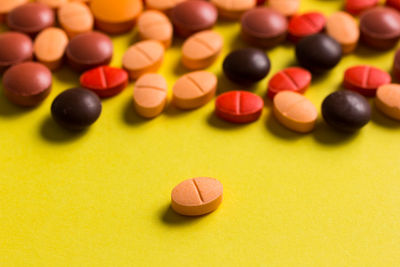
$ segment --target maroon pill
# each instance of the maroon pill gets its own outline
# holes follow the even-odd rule
[[[9,67],[18,63],[24,62],[32,59],[33,55],[33,45],[31,39],[26,35],[22,33],[14,32],[6,32],[1,34],[0,35],[0,73]]]
[[[4,95],[12,102],[17,105],[29,107],[38,105],[48,96],[51,90],[52,82],[52,76],[51,72],[47,67],[40,63],[30,62],[25,62],[11,67],[4,73],[3,84]]]
[[[97,67],[103,65],[108,65],[111,61],[113,53],[113,45],[110,38],[106,35],[99,32],[88,32],[76,36],[70,40],[66,50],[66,54],[69,65],[75,70],[80,72]]]

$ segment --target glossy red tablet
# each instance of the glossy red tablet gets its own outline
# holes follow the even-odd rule
[[[312,76],[310,72],[302,68],[298,67],[290,67],[279,72],[274,75],[269,82],[268,87],[268,92],[267,94],[270,99],[273,99],[276,94],[282,91],[292,91],[303,94],[309,86],[312,80]]]

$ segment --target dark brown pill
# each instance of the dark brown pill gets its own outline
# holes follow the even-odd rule
[[[18,63],[24,62],[32,59],[33,55],[33,45],[31,39],[26,35],[21,33],[15,32],[6,32],[1,34],[0,35],[0,73],[9,67]]]
[[[48,6],[44,4],[40,3],[28,3],[18,7],[14,9],[8,14],[7,19],[7,25],[13,30],[21,32],[34,36],[42,30],[46,28],[54,25],[55,21],[55,15],[53,10]]]
[[[111,61],[113,53],[113,46],[110,38],[106,35],[99,32],[89,32],[78,35],[71,39],[67,47],[66,52],[67,59],[70,66],[77,71],[81,72],[90,69],[103,65],[108,65]]]
[[[88,127],[94,123],[99,117],[101,113],[102,109],[102,105],[99,97],[94,93],[86,89],[80,88],[73,88],[65,91],[58,95],[54,100],[51,107],[51,111],[53,119],[59,124],[63,127],[70,130],[82,130]]]
[[[49,69],[42,64],[33,62],[26,62],[24,63],[18,64],[8,69],[5,73],[3,79],[3,88],[5,96],[12,102],[18,105],[30,107],[40,104],[50,93],[52,84],[52,75]]]

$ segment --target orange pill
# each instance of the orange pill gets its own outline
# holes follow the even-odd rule
[[[326,28],[327,34],[337,41],[342,47],[342,51],[346,54],[352,52],[356,47],[360,36],[360,32],[359,27],[355,19],[349,14],[345,12],[341,11],[333,14],[327,19]]]
[[[138,114],[146,118],[151,118],[155,117],[161,113],[165,107],[167,100],[167,83],[163,76],[156,74],[145,74],[138,79],[136,83],[134,88],[133,97],[135,109]]]
[[[164,46],[160,42],[152,40],[145,40],[137,43],[131,46],[125,53],[122,60],[124,69],[128,71],[131,79],[135,80],[144,74],[149,73],[157,72],[161,65],[164,57]]]
[[[182,215],[191,216],[198,216],[207,214],[217,209],[220,204],[221,204],[223,196],[223,187],[221,183],[217,180],[213,178],[203,177],[199,177],[197,178],[189,179],[184,181],[179,184],[172,190],[171,197],[171,206],[174,211]]]
[[[131,30],[135,24],[137,18],[142,11],[143,7],[142,0],[119,0],[114,3],[109,0],[91,0],[90,7],[95,18],[96,27],[105,32],[112,34],[116,34],[123,33],[127,32]]]
[[[388,84],[379,87],[376,94],[375,104],[378,109],[383,113],[389,117],[398,120],[400,120],[400,85],[398,84]]]
[[[255,0],[211,0],[212,3],[217,7],[219,15],[222,17],[229,19],[239,19],[243,13],[255,7],[257,1]]]
[[[163,44],[165,48],[168,48],[171,44],[173,33],[173,28],[172,24],[166,15],[158,11],[154,10],[150,10],[142,13],[139,17],[137,22],[139,35],[142,40],[155,40],[159,41]]]
[[[60,67],[66,48],[68,44],[68,38],[66,34],[62,29],[52,27],[44,30],[37,36],[34,42],[34,53],[37,60],[46,66],[51,70],[54,70]]]
[[[62,27],[66,32],[70,38],[72,38],[77,35],[83,33],[88,32],[93,30],[94,19],[88,6],[82,3],[78,2],[70,2],[61,6],[58,11],[58,18],[59,22]]]
[[[0,5],[0,23],[5,21],[5,15],[6,15],[13,9],[30,1],[28,0],[1,0]]]
[[[163,12],[167,12],[171,10],[174,6],[182,2],[187,1],[185,0],[146,0],[146,5],[147,9],[153,9],[158,10]]]
[[[198,108],[204,105],[210,101],[215,95],[217,86],[217,77],[212,73],[205,71],[195,71],[187,74],[178,79],[173,88],[173,94],[172,103],[177,107],[183,109],[193,109]]]
[[[276,95],[273,101],[273,113],[279,122],[287,128],[297,132],[304,133],[310,132],[314,129],[316,121],[318,116],[318,112],[315,106],[306,98],[302,95],[298,93],[290,91],[282,91]]]
[[[62,5],[68,2],[68,0],[36,0],[36,2],[39,2],[45,4],[54,9],[56,9],[60,7]]]
[[[298,11],[300,7],[300,0],[269,0],[268,3],[269,6],[279,12],[285,16],[291,16],[295,15]]]
[[[223,40],[222,36],[218,33],[210,30],[206,30],[193,35],[184,42],[182,49],[182,61],[183,65],[189,69],[195,70],[207,68],[213,64],[221,52],[223,45]]]

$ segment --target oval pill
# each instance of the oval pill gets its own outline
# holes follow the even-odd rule
[[[342,50],[345,55],[353,51],[356,47],[360,36],[359,27],[357,23],[353,17],[349,14],[345,12],[337,12],[330,16],[327,20],[326,27],[327,34],[333,38],[342,46]]]
[[[256,6],[256,0],[211,0],[211,4],[212,3],[216,6],[218,10],[219,16],[229,19],[239,19],[242,15],[242,14]]]
[[[290,20],[288,27],[289,39],[294,42],[297,42],[304,37],[322,32],[325,26],[326,22],[326,18],[322,13],[318,12],[310,12],[299,15],[293,16]]]
[[[375,104],[378,109],[383,113],[389,117],[393,119],[400,120],[400,85],[398,84],[387,84],[379,87],[376,94]]]
[[[363,11],[369,9],[378,5],[379,1],[380,0],[346,0],[345,3],[345,10],[354,15],[358,15],[359,14]]]
[[[31,39],[28,35],[22,33],[16,32],[5,32],[0,34],[0,72],[2,72],[9,67],[16,64],[26,61],[31,60],[33,56],[33,45]]]
[[[58,19],[61,26],[67,33],[70,38],[82,33],[88,32],[93,30],[94,20],[93,16],[88,6],[82,3],[78,2],[70,2],[62,5],[58,10]]]
[[[274,75],[269,82],[268,87],[268,97],[273,99],[276,94],[282,91],[292,91],[297,92],[303,94],[310,84],[312,79],[312,76],[310,72],[302,68],[296,67],[290,67],[279,72]]]
[[[159,41],[163,44],[165,48],[168,48],[171,44],[172,39],[173,35],[173,27],[167,16],[160,12],[155,10],[150,10],[144,12],[139,16],[137,24],[140,37],[143,40],[155,40]]]
[[[292,16],[297,13],[300,7],[300,0],[268,0],[268,6],[276,10],[285,16]]]
[[[171,206],[174,211],[182,215],[191,216],[198,216],[210,213],[218,208],[222,201],[223,195],[223,187],[221,183],[217,180],[213,178],[203,177],[196,178],[190,179],[184,181],[179,184],[172,190],[171,197]]]
[[[158,10],[163,12],[167,12],[169,11],[178,4],[187,0],[146,0],[146,5],[147,9],[153,9]]]

